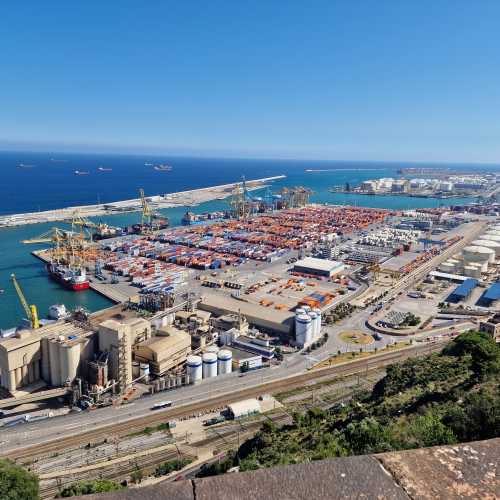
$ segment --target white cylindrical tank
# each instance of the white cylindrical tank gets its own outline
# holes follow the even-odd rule
[[[497,234],[497,232],[492,232],[494,233],[488,232],[481,236],[481,239],[486,239],[492,241],[500,241],[500,234]]]
[[[464,266],[464,275],[468,277],[479,279],[481,278],[481,270],[479,267],[470,265],[468,266]]]
[[[303,309],[304,313],[309,313],[311,311],[311,307],[307,305],[303,305],[305,306],[302,306],[302,311]]]
[[[139,378],[140,368],[140,363],[138,362],[132,362],[132,376],[134,379]]]
[[[301,308],[297,308],[295,311],[295,313],[297,316],[303,314],[307,313],[306,312],[302,307]]]
[[[217,370],[219,375],[227,374],[232,372],[232,352],[226,349],[221,349],[217,354]]]
[[[496,229],[490,229],[484,234],[491,235],[500,236],[500,230]]]
[[[217,354],[210,352],[203,354],[202,359],[202,367],[203,379],[209,378],[217,376]]]
[[[72,383],[76,377],[80,360],[80,344],[71,344],[62,343],[58,344],[60,353],[60,370],[61,368],[60,379],[61,385],[68,383]]]
[[[302,314],[295,317],[295,321],[296,341],[299,347],[307,347],[312,341],[312,322],[310,317],[306,314]]]
[[[195,383],[202,379],[202,358],[196,355],[192,355],[187,357],[187,373],[191,381]]]
[[[456,267],[453,263],[445,262],[439,266],[439,270],[442,272],[451,274],[455,273]]]
[[[477,246],[468,246],[463,249],[462,252],[464,259],[464,266],[474,262],[484,263],[485,262],[493,262],[495,258],[495,254],[494,250],[485,247]]]
[[[217,354],[218,353],[220,349],[218,346],[214,345],[207,346],[204,350],[205,353],[213,353]]]
[[[317,338],[321,337],[321,327],[322,317],[321,310],[318,308],[314,308],[313,310],[316,314],[317,315],[316,322],[317,328],[316,326],[317,335],[316,339]]]
[[[314,311],[310,311],[308,314],[311,319],[311,321],[312,341],[314,341],[318,338],[317,323],[317,315]]]
[[[500,254],[500,242],[491,240],[483,239],[479,239],[481,240],[475,240],[472,244],[472,245],[477,246],[482,246],[487,248],[491,248],[495,253],[495,254],[497,258]]]

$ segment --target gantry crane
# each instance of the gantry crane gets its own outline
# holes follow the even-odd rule
[[[139,191],[142,208],[142,212],[141,223],[144,226],[148,225],[152,228],[153,216],[153,211],[145,197],[144,190],[141,188]]]
[[[31,328],[36,329],[40,327],[40,323],[39,322],[37,309],[36,305],[29,305],[17,280],[15,274],[11,274],[11,279],[22,306],[27,316],[31,323]]]

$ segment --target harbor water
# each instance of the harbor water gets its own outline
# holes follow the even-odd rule
[[[143,188],[147,196],[181,191],[239,181],[243,174],[248,180],[284,174],[287,178],[272,182],[272,190],[278,190],[284,186],[306,186],[313,190],[312,202],[404,209],[464,203],[471,200],[458,198],[447,200],[416,198],[401,196],[373,196],[332,193],[329,188],[349,183],[353,187],[368,179],[384,177],[398,177],[397,170],[403,165],[378,162],[349,162],[186,158],[110,155],[92,155],[0,152],[0,170],[6,187],[0,200],[0,215],[53,209],[70,206],[118,201],[137,197],[139,188]],[[12,327],[19,323],[24,313],[10,281],[10,273],[15,273],[29,302],[38,305],[40,316],[45,317],[49,306],[55,303],[63,303],[69,308],[81,306],[93,311],[112,305],[110,301],[90,290],[79,292],[68,291],[48,278],[42,262],[31,255],[32,251],[47,245],[22,245],[21,240],[34,237],[48,231],[54,226],[63,227],[61,223],[51,223],[0,229],[0,302],[0,328]],[[228,209],[227,201],[216,200],[193,207],[177,207],[160,211],[170,218],[171,225],[178,225],[187,209],[197,213]],[[118,227],[140,222],[140,212],[100,217],[95,219]],[[152,165],[160,163],[171,165],[172,171],[156,171]],[[453,169],[463,169],[470,172],[471,166],[452,165]],[[75,170],[89,174],[76,175]],[[405,162],[404,167],[414,166]],[[426,167],[438,167],[427,163]],[[265,194],[262,190],[254,195]],[[488,170],[496,169],[488,165]],[[311,173],[307,169],[318,170]]]

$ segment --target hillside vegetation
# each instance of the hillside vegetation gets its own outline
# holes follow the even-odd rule
[[[458,336],[441,353],[419,358],[414,358],[388,367],[386,376],[378,382],[371,393],[360,394],[345,406],[338,406],[329,411],[311,409],[305,414],[294,414],[292,424],[279,428],[267,421],[258,434],[246,442],[224,462],[207,468],[200,475],[218,474],[237,464],[243,470],[297,463],[334,457],[391,451],[492,438],[500,435],[500,348],[487,334],[471,331]]]

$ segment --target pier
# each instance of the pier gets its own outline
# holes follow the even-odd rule
[[[93,217],[105,215],[113,215],[142,210],[141,199],[133,199],[102,204],[76,206],[38,212],[34,212],[0,216],[0,228],[42,223],[67,221],[72,219],[75,213],[82,217]],[[210,201],[228,198],[232,193],[233,189],[241,183],[236,182],[227,184],[172,193],[148,196],[147,198],[152,207],[156,209],[165,209],[183,206],[193,206]],[[247,190],[252,191],[266,187],[266,183],[285,178],[285,174],[271,177],[246,181]]]

